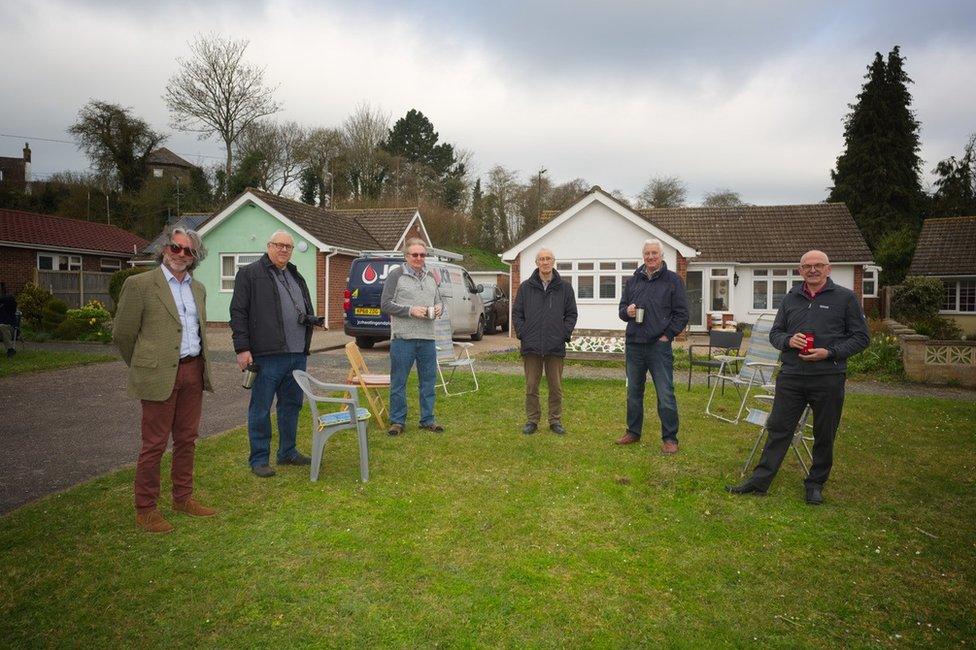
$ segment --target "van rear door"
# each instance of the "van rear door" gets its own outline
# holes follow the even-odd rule
[[[389,319],[381,313],[380,304],[385,280],[391,270],[403,263],[397,259],[385,258],[358,258],[351,264],[347,287],[350,292],[350,307],[346,314],[346,332],[353,335],[368,335],[375,332],[376,337],[381,339],[389,337]]]

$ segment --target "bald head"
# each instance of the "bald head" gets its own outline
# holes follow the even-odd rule
[[[809,291],[815,293],[821,289],[826,283],[827,279],[830,275],[831,268],[828,256],[824,252],[817,250],[810,250],[801,257],[799,268],[800,273],[804,280]]]

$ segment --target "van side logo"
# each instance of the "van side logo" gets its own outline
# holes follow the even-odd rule
[[[371,265],[367,264],[364,269],[362,276],[362,279],[365,284],[372,284],[376,282],[378,278],[378,275]]]

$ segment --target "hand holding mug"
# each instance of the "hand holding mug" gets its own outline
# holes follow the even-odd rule
[[[427,306],[419,306],[415,305],[410,308],[410,316],[416,318],[427,318]]]
[[[626,308],[626,312],[629,317],[634,318],[636,315],[636,308],[637,310],[636,304],[632,303]]]
[[[795,333],[789,340],[788,346],[801,351],[805,349],[807,344],[807,339],[806,334],[802,333]]]
[[[439,304],[434,305],[434,310],[435,318],[439,318],[442,316],[443,312],[443,306],[441,303],[437,303]]]

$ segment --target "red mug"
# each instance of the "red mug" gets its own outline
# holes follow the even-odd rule
[[[801,350],[801,354],[809,354],[812,352],[814,345],[814,335],[811,333],[805,333],[805,343],[803,349]]]

